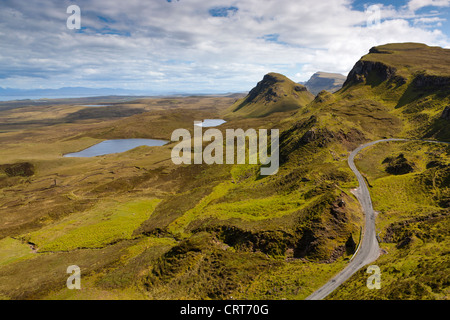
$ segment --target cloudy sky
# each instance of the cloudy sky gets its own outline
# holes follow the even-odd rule
[[[346,75],[357,60],[373,46],[393,42],[418,42],[450,48],[450,0],[375,0],[371,2],[356,0],[115,0],[36,0],[0,0],[0,87],[21,88],[100,87],[136,89],[163,92],[233,92],[250,90],[267,72],[280,72],[297,81],[305,81],[316,71],[338,72]],[[69,5],[77,5],[81,10],[81,29],[68,29],[67,24]]]

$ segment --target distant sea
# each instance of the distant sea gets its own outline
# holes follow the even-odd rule
[[[4,102],[5,101],[26,100],[30,100],[51,99],[60,99],[79,98],[95,97],[99,95],[71,95],[63,96],[65,95],[49,96],[1,96],[0,94],[0,101]]]

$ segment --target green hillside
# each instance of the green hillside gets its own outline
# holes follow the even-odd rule
[[[369,53],[356,63],[342,89],[334,95],[330,95],[323,92],[306,109],[319,119],[319,125],[333,131],[342,130],[347,131],[351,129],[356,130],[370,140],[386,137],[431,138],[443,140],[450,140],[450,127],[447,120],[442,117],[445,109],[450,103],[450,71],[448,67],[450,63],[450,50],[446,49],[430,47],[420,44],[405,43],[407,44],[393,44],[372,48]]]
[[[378,213],[377,222],[377,231],[383,254],[375,263],[382,269],[382,290],[367,290],[365,282],[368,277],[364,268],[331,295],[328,299],[448,299],[448,270],[449,210],[449,146],[418,142],[399,143],[395,142],[370,148],[360,155],[357,165],[365,176],[369,185],[375,209]],[[358,137],[365,142],[385,138],[434,139],[441,141],[450,141],[450,124],[447,110],[450,103],[450,50],[418,44],[407,43],[386,45],[371,49],[369,54],[356,63],[342,89],[334,95],[324,92],[320,93],[313,102],[297,114],[297,118],[301,119],[312,114],[314,122],[307,137],[303,136],[299,140],[329,141],[339,137]]]
[[[278,112],[284,112],[298,109],[306,105],[313,100],[314,96],[302,85],[296,83],[281,74],[273,73],[266,74],[262,81],[258,83],[256,87],[252,89],[246,97],[238,101],[225,112],[225,119],[263,117]]]

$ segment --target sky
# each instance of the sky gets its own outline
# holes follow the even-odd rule
[[[200,93],[219,92],[247,92],[269,72],[282,73],[297,82],[307,80],[316,71],[335,72],[347,75],[355,63],[374,46],[394,42],[419,42],[434,46],[450,48],[450,0],[377,0],[371,1],[347,0],[91,0],[0,0],[0,87],[28,89],[70,87],[115,88],[142,90],[161,93],[172,92]],[[68,28],[68,22],[75,22],[73,12],[67,13],[67,8],[73,4],[80,8],[80,29]]]

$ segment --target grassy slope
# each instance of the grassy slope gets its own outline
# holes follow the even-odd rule
[[[281,74],[273,73],[269,73],[245,98],[239,100],[229,108],[228,108],[224,114],[225,119],[246,118],[264,117],[277,112],[284,112],[298,109],[308,104],[314,98],[312,94],[307,91],[305,87],[294,82]]]
[[[343,88],[336,94],[332,96],[326,93],[319,95],[312,104],[307,107],[308,112],[316,116],[319,120],[319,125],[333,131],[355,129],[363,133],[368,140],[387,137],[435,138],[447,141],[450,137],[449,126],[440,117],[444,109],[450,102],[449,72],[447,68],[450,63],[448,49],[428,47],[424,45],[408,44],[395,44],[377,47],[373,52],[365,56],[355,66]],[[425,79],[422,85],[418,85],[418,80]]]

